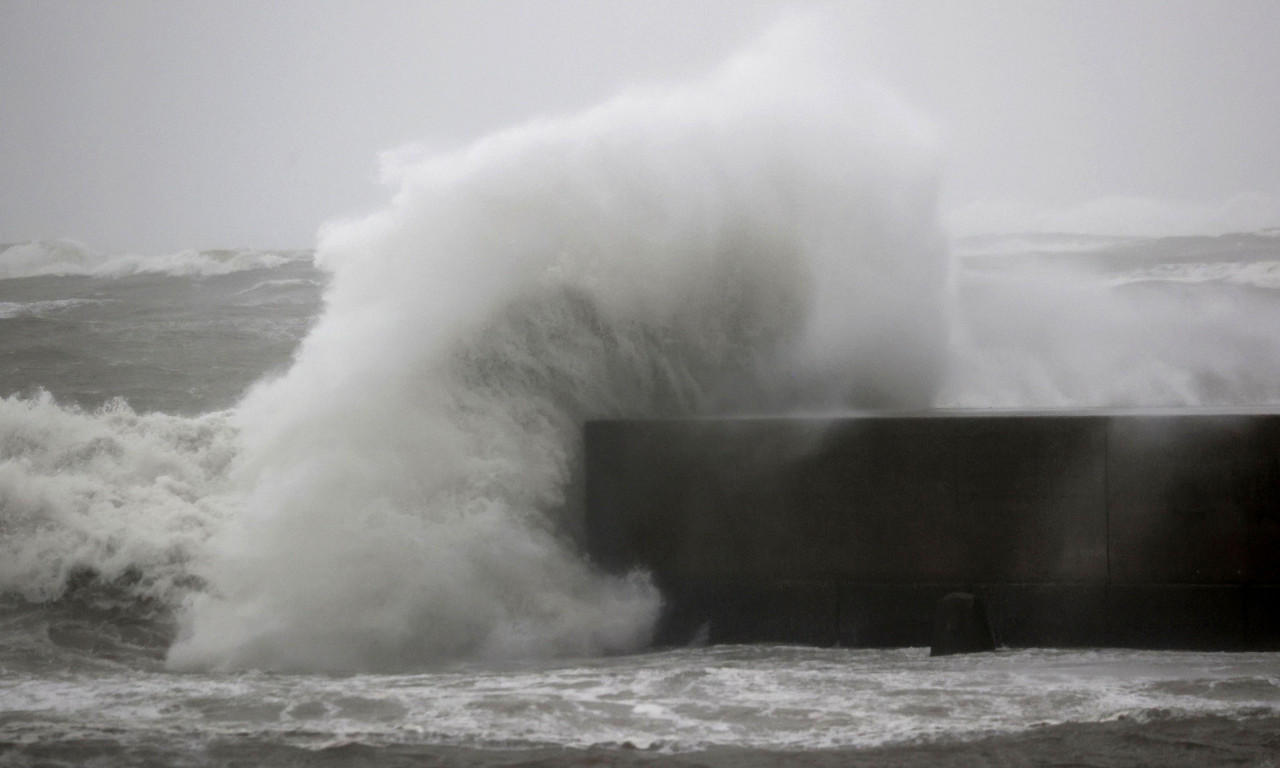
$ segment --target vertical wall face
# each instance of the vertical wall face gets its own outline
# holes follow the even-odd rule
[[[1280,571],[1280,416],[1096,416],[869,417],[831,420],[769,419],[589,423],[586,429],[588,542],[593,558],[609,569],[651,569],[669,599],[664,639],[674,641],[704,625],[716,641],[780,640],[875,645],[926,644],[933,601],[959,587],[985,593],[1002,640],[1013,645],[1132,645],[1156,647],[1237,647],[1275,644],[1280,635],[1274,584]]]
[[[1121,582],[1228,583],[1274,581],[1280,576],[1280,509],[1276,506],[1280,479],[1280,417],[1113,418],[1108,456],[1110,482],[1108,501],[1112,525],[1113,578]]]
[[[1280,647],[1280,521],[1280,416],[1191,416],[1158,418],[1112,418],[1107,456],[1111,567],[1111,635],[1118,644],[1142,646],[1153,632],[1178,646],[1215,646],[1214,637],[1235,638],[1245,647]]]

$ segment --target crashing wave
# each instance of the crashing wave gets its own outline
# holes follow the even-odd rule
[[[633,92],[577,116],[529,123],[402,169],[392,207],[364,220],[333,225],[324,234],[316,262],[332,273],[323,313],[287,374],[254,390],[236,412],[244,445],[232,475],[245,494],[244,508],[214,543],[215,558],[199,572],[211,588],[191,601],[169,660],[175,667],[346,669],[404,668],[449,658],[588,654],[633,649],[646,644],[661,598],[644,575],[603,575],[584,558],[575,539],[580,424],[589,417],[685,415],[806,403],[927,405],[939,380],[945,343],[949,265],[935,210],[937,171],[931,144],[915,119],[888,95],[838,74],[792,63],[786,43],[751,51],[701,83]]]

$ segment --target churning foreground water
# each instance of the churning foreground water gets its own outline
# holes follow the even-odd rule
[[[1271,655],[1150,652],[1025,650],[970,657],[932,659],[926,649],[870,650],[727,646],[646,653],[621,657],[506,666],[462,666],[404,675],[176,674],[103,664],[60,678],[28,676],[5,681],[4,739],[19,744],[94,739],[183,746],[195,753],[216,742],[249,737],[259,743],[318,749],[354,742],[375,747],[440,745],[484,749],[613,747],[678,752],[724,747],[772,750],[865,747],[943,737],[989,735],[1053,723],[1214,714],[1237,717],[1280,712],[1280,671]]]

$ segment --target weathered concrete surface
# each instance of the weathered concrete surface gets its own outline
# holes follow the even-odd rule
[[[679,643],[700,633],[712,642],[771,641],[878,646],[928,644],[935,602],[948,591],[974,591],[986,600],[996,640],[1009,645],[1280,648],[1280,415],[1093,413],[1080,415],[921,415],[826,419],[753,419],[589,422],[585,430],[588,552],[605,569],[650,568],[669,601],[659,640]]]
[[[1280,417],[1189,416],[1185,417],[1111,419],[1109,431],[1108,460],[1108,505],[1111,527],[1112,579],[1122,583],[1229,583],[1276,582],[1280,578]]]
[[[930,656],[940,656],[994,651],[996,646],[988,620],[985,604],[981,597],[972,593],[956,593],[947,594],[936,606]]]

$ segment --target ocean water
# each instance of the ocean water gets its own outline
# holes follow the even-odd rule
[[[219,251],[150,256],[100,253],[73,242],[19,243],[0,251],[0,757],[13,764],[227,764],[319,760],[335,765],[419,759],[444,764],[631,764],[644,754],[734,764],[743,753],[803,756],[1016,734],[1064,723],[1147,722],[1217,715],[1238,723],[1280,716],[1280,659],[1276,655],[1010,649],[973,657],[929,659],[926,649],[860,650],[766,646],[653,649],[648,641],[662,600],[646,573],[601,573],[581,550],[579,427],[586,417],[821,412],[885,407],[1016,408],[1187,406],[1280,407],[1280,232],[1146,239],[1027,234],[950,240],[936,220],[938,164],[927,129],[887,94],[745,55],[703,83],[632,93],[578,116],[530,123],[386,172],[396,192],[386,211],[325,227],[317,251]]]
[[[0,716],[0,759],[75,764],[96,756],[122,761],[209,764],[284,754],[329,755],[358,744],[379,753],[419,749],[446,762],[468,754],[478,763],[504,764],[548,748],[582,750],[557,755],[586,765],[606,754],[705,755],[716,749],[827,751],[1025,732],[1047,724],[1216,715],[1247,719],[1280,712],[1280,656],[1108,650],[1004,649],[992,655],[930,659],[925,648],[885,650],[738,646],[574,653],[458,653],[369,665],[175,664],[170,653],[193,599],[216,587],[208,575],[211,552],[237,513],[233,479],[241,445],[235,402],[253,382],[285,372],[301,340],[316,321],[329,277],[303,252],[248,261],[242,269],[16,276],[0,280],[0,350],[6,393],[0,404]],[[992,357],[1029,381],[1058,363],[1058,352],[984,326],[990,296],[1026,283],[1045,291],[1046,275],[1065,268],[1075,277],[1060,290],[1161,306],[1216,306],[1219,314],[1174,323],[1162,333],[1182,334],[1192,329],[1242,345],[1238,353],[1277,343],[1275,326],[1234,324],[1236,316],[1280,307],[1280,238],[1263,233],[1216,238],[1144,240],[1068,249],[1068,238],[974,241],[954,245],[961,323],[983,354],[954,364],[956,380],[943,379],[939,395],[963,403],[962,383]],[[1204,361],[1187,351],[1178,388],[1153,375],[1143,393],[1161,392],[1172,405],[1199,381],[1195,402],[1276,404],[1264,369],[1216,368],[1217,353]],[[1060,322],[1090,323],[1069,301]],[[1076,382],[1065,378],[1057,395],[1065,404]]]

